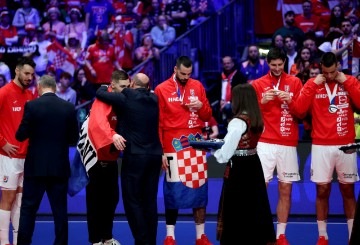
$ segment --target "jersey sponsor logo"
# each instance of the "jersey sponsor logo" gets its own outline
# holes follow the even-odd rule
[[[315,98],[318,99],[328,98],[327,94],[316,94]]]
[[[168,102],[179,102],[180,100],[180,98],[178,97],[170,97],[169,99],[168,97]]]
[[[3,182],[6,183],[8,182],[9,178],[8,176],[4,176],[3,178]]]

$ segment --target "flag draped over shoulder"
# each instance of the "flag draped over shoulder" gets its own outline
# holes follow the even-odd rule
[[[52,44],[47,47],[48,60],[57,70],[60,69],[73,75],[77,65],[76,61],[73,58],[70,52],[63,47],[59,42],[55,41]]]
[[[112,107],[96,99],[95,100],[91,109],[89,117],[83,122],[80,132],[80,138],[77,146],[77,150],[79,151],[81,159],[85,167],[87,172],[98,161],[116,161],[119,156],[120,151],[116,150],[113,144],[112,136],[116,133],[114,129],[116,125],[117,121],[116,115],[112,112]]]

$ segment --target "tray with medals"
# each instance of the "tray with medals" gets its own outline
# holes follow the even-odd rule
[[[190,147],[191,145],[194,149],[207,150],[216,150],[221,148],[224,143],[224,140],[222,139],[209,139],[209,140],[191,141],[189,141]]]
[[[358,150],[360,147],[360,143],[354,143],[350,144],[339,147],[339,150],[341,150],[345,152],[345,151],[349,150],[356,149]]]

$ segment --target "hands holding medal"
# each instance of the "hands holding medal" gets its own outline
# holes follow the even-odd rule
[[[190,111],[198,111],[203,105],[203,104],[200,100],[196,99],[192,100],[191,99],[189,103],[185,103],[184,105],[189,108]]]
[[[274,89],[269,89],[271,90],[266,91],[261,101],[262,104],[265,104],[274,99],[277,98],[282,101],[284,101],[288,103],[290,103],[291,99],[290,94],[291,93],[283,91]]]

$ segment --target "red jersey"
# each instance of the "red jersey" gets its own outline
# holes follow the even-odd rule
[[[315,32],[320,30],[319,23],[320,23],[320,19],[319,17],[315,15],[311,15],[311,17],[309,18],[304,17],[302,14],[301,15],[297,15],[295,18],[295,26],[296,26],[301,29],[304,33],[311,32],[311,31]]]
[[[267,143],[289,146],[296,146],[298,143],[299,132],[298,125],[298,118],[302,118],[304,114],[299,114],[294,110],[290,109],[286,102],[284,102],[277,98],[265,104],[261,104],[262,98],[267,91],[274,88],[276,85],[278,90],[289,92],[292,99],[296,99],[298,96],[302,87],[302,83],[300,79],[294,76],[292,76],[283,72],[279,79],[279,80],[272,76],[271,76],[270,71],[268,74],[254,81],[252,84],[256,91],[264,123],[264,130],[259,141]]]
[[[32,100],[34,97],[31,91],[27,89],[24,90],[14,83],[13,79],[12,81],[0,89],[0,149],[0,154],[7,156],[2,147],[8,142],[13,145],[19,146],[17,155],[13,157],[24,159],[27,153],[28,139],[23,142],[16,141],[15,135],[23,116],[24,108],[26,102]]]
[[[169,139],[166,134],[169,133],[174,134],[175,131],[180,134],[175,137],[180,138],[181,134],[191,133],[195,134],[196,133],[202,134],[202,130],[205,121],[209,121],[212,115],[212,111],[203,86],[200,81],[189,78],[189,79],[184,87],[174,80],[175,73],[172,77],[157,86],[154,91],[159,100],[159,118],[160,116],[159,129],[160,139],[164,148],[164,152],[166,152],[166,147],[164,144],[164,139]],[[202,102],[203,106],[197,111],[191,111],[183,104],[189,103],[192,98],[195,98]]]
[[[95,80],[94,83],[101,84],[109,84],[111,81],[111,75],[115,68],[113,64],[113,63],[116,59],[114,47],[113,45],[109,45],[108,49],[101,49],[97,43],[96,43],[89,46],[87,51],[86,58],[87,61],[90,62],[97,75]]]
[[[325,84],[318,85],[313,82],[315,78],[308,80],[305,84],[298,98],[288,105],[301,113],[309,111],[312,116],[312,133],[311,135],[313,144],[324,145],[345,145],[354,142],[355,135],[354,122],[354,115],[353,106],[360,109],[360,84],[356,78],[351,76],[346,75],[347,79],[343,84],[333,81],[327,82],[330,94],[334,93],[334,101],[332,104],[336,106],[337,109],[331,110],[329,98]],[[338,84],[335,91],[335,84]]]

